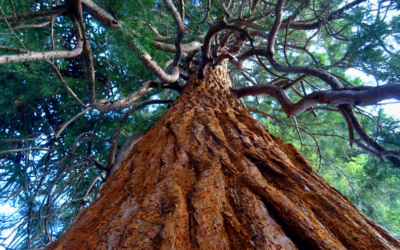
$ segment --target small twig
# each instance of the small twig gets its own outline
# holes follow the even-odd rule
[[[63,124],[56,135],[55,136],[56,140],[57,139],[64,129],[70,124],[82,115],[86,113],[88,111],[92,109],[91,107],[87,107],[87,108],[79,113],[73,117],[68,121]]]
[[[12,0],[10,0],[10,3],[12,7],[15,19],[16,21],[17,19],[17,17],[15,7]]]
[[[147,100],[149,101],[144,101],[139,103],[135,105],[127,111],[126,112],[119,122],[112,137],[111,141],[111,145],[109,150],[108,163],[108,167],[111,167],[114,163],[117,149],[117,145],[120,133],[129,116],[136,111],[141,108],[147,105],[154,104],[167,104],[173,102],[172,100]]]
[[[32,148],[27,148],[13,149],[2,151],[0,151],[0,154],[4,154],[11,153],[27,151],[34,150],[49,151],[53,151],[47,148],[35,147],[30,147]],[[57,149],[52,149],[55,150]]]
[[[298,128],[307,134],[311,137],[312,137],[316,145],[318,152],[319,158],[319,162],[317,171],[319,170],[321,163],[322,159],[322,155],[320,147],[318,142],[314,135],[305,129],[300,126],[298,126]],[[292,127],[296,125],[289,124],[281,120],[280,120],[274,116],[262,111],[253,108],[249,108],[248,110],[253,112],[257,112],[258,113],[263,114],[275,120],[279,123],[282,123],[288,126],[290,126]]]
[[[15,33],[9,23],[7,19],[5,14],[4,14],[2,9],[0,4],[0,11],[3,16],[6,23],[10,30],[13,34],[18,40],[22,46],[26,51],[28,51],[20,39]],[[15,9],[14,11],[14,15],[16,15],[15,13]]]
[[[345,171],[341,171],[343,170],[341,169],[335,164],[333,164],[345,177],[349,185],[355,194],[357,198],[358,201],[360,201],[360,199],[357,193],[351,183],[348,177],[344,172]]]
[[[47,59],[43,60],[48,63],[54,70],[56,74],[62,83],[63,85],[72,96],[82,107],[86,108],[89,107],[85,105],[76,95],[73,91],[68,85],[63,78],[60,72],[57,67],[56,67],[54,63]]]
[[[301,141],[301,145],[300,152],[302,150],[303,142],[300,134],[299,129],[296,118],[297,117],[293,116],[293,121],[294,119],[296,129],[299,137],[300,143]]]

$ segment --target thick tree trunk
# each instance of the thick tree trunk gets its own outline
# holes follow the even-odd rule
[[[213,69],[207,69],[204,80],[199,80],[192,76],[182,94],[160,120],[132,150],[126,161],[110,176],[102,189],[101,196],[79,215],[68,231],[57,241],[51,244],[49,249],[227,249],[400,249],[400,243],[385,230],[367,217],[363,216],[351,202],[317,175],[306,160],[293,145],[285,143],[268,132],[266,128],[252,117],[230,90],[230,82],[224,64]]]

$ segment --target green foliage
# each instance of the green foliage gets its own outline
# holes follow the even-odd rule
[[[117,126],[127,109],[104,111],[91,110],[69,124],[56,140],[54,136],[65,123],[84,110],[63,86],[52,68],[45,61],[0,65],[0,152],[30,148],[46,149],[0,153],[0,204],[13,207],[13,214],[1,213],[0,218],[0,244],[12,248],[41,248],[62,235],[78,214],[96,198],[108,175],[89,159],[94,158],[107,167],[112,137]],[[277,34],[276,59],[286,66],[286,58],[291,65],[317,67],[335,74],[345,86],[368,86],[360,77],[346,77],[347,68],[355,68],[369,74],[380,84],[399,80],[400,72],[399,46],[400,42],[400,4],[383,0],[379,6],[369,1],[345,11],[338,20],[326,21],[330,14],[343,6],[342,0],[305,1],[287,1],[284,11],[284,19],[296,13],[296,20],[324,21],[319,30],[282,30]],[[274,134],[299,148],[321,176],[346,196],[366,215],[376,221],[400,239],[399,167],[383,159],[373,157],[355,145],[351,148],[348,142],[347,124],[335,107],[321,106],[313,111],[307,111],[296,117],[299,128],[298,132],[292,118],[287,118],[277,101],[268,95],[244,98],[246,107],[259,109],[271,116],[253,112],[254,116]],[[96,99],[116,101],[137,91],[146,80],[155,80],[154,76],[138,58],[138,54],[148,53],[162,67],[175,55],[156,49],[150,24],[165,38],[164,43],[173,44],[176,31],[175,22],[162,1],[146,0],[131,1],[123,0],[93,0],[122,23],[122,33],[107,27],[84,11],[84,21],[92,50],[96,84]],[[400,133],[399,120],[386,114],[380,107],[356,109],[356,114],[366,132],[387,150],[399,150]],[[209,19],[205,20],[209,0],[185,1],[185,19],[186,31],[182,42],[202,41],[209,28],[223,15],[219,1],[210,1]],[[37,51],[53,51],[50,24],[39,28],[15,29],[13,34],[6,23],[0,20],[0,46]],[[165,113],[166,105],[150,105],[132,114],[123,127],[117,142],[118,150],[129,136],[150,128]],[[67,84],[83,102],[87,103],[82,56],[69,59],[54,59],[55,63]],[[280,81],[256,63],[258,59],[254,58],[244,66],[253,83],[246,81],[239,70],[230,68],[233,88]],[[54,19],[54,50],[72,50],[76,44],[75,29],[67,15],[63,14]],[[330,89],[326,84],[316,77],[309,76],[286,92],[293,102],[314,91]],[[259,1],[258,6],[252,12],[251,17],[265,15],[253,22],[267,32],[275,21],[274,6],[268,1]],[[24,13],[49,10],[49,0],[12,0],[16,13]],[[174,100],[179,93],[168,89],[153,89],[134,103],[152,99]],[[242,1],[232,0],[225,3],[232,16],[237,16]],[[0,0],[2,10],[5,15],[13,15],[14,11],[9,0]],[[260,56],[269,71],[290,79],[298,78],[297,74],[283,74],[275,70]],[[51,19],[19,21],[10,25],[37,24]],[[256,37],[255,46],[265,47],[268,41],[264,38]],[[307,51],[281,46],[285,43],[302,47],[307,43]],[[0,49],[1,55],[15,54],[14,51]],[[242,16],[250,16],[249,8],[245,7]],[[50,1],[54,9],[56,1]],[[68,1],[60,0],[61,6]]]

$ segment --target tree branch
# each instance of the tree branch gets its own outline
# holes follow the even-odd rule
[[[50,60],[46,59],[44,61],[48,63],[54,70],[56,73],[56,74],[60,80],[63,85],[71,95],[79,104],[85,108],[87,108],[87,107],[76,95],[73,91],[67,84],[64,80],[60,72],[56,66]]]
[[[82,115],[86,113],[87,112],[92,109],[91,107],[87,107],[87,108],[76,115],[62,125],[59,130],[55,136],[56,140],[57,139],[64,129],[70,124]]]
[[[301,50],[308,54],[314,62],[314,63],[318,65],[319,64],[318,62],[312,53],[308,51],[305,47],[295,46],[297,45],[285,44],[287,45],[283,44],[277,43],[278,46],[282,46],[291,48]]]
[[[194,41],[187,44],[181,44],[181,51],[187,53],[193,51],[200,50],[202,45],[200,42]],[[154,42],[155,47],[159,50],[172,53],[176,53],[177,52],[176,47],[175,45],[163,43],[164,42],[156,42],[158,41]]]
[[[13,149],[2,151],[0,151],[0,154],[5,154],[10,153],[21,152],[33,150],[49,151],[58,150],[56,149],[52,149],[37,147],[31,147],[29,148],[25,148]]]
[[[70,51],[59,51],[37,52],[30,52],[22,54],[14,55],[6,55],[0,56],[0,64],[17,63],[33,61],[42,60],[53,58],[72,58],[78,56],[82,51],[84,42],[83,41],[80,32],[79,26],[76,26],[78,29],[77,42],[74,49]]]
[[[177,25],[177,33],[175,39],[175,47],[176,51],[174,60],[173,65],[173,67],[177,67],[180,61],[182,55],[181,44],[185,30],[183,22],[183,16],[181,17],[171,1],[172,0],[164,0],[164,2],[168,9],[172,15]],[[181,1],[181,9],[182,15],[184,14],[184,10],[183,1]]]
[[[49,10],[45,10],[34,12],[23,13],[17,14],[16,15],[12,14],[4,16],[0,16],[0,23],[4,23],[6,18],[8,22],[16,22],[20,20],[22,20],[29,21],[30,19],[45,16],[53,15],[62,13],[68,10],[69,6],[69,4],[67,5],[63,5],[52,8]]]
[[[354,130],[353,125],[349,116],[346,111],[344,106],[343,105],[339,105],[339,107],[338,107],[340,112],[344,118],[347,124],[348,128],[349,137],[350,147],[353,147],[354,137]]]
[[[382,152],[387,151],[368,135],[363,129],[352,109],[351,106],[347,105],[343,105],[343,107],[346,112],[350,118],[354,129],[361,139],[362,140],[369,146],[370,146],[374,149],[379,152]],[[392,162],[392,163],[398,167],[400,167],[400,159],[397,158],[393,156],[385,156],[385,158]]]
[[[122,27],[122,23],[120,22],[116,19],[110,14],[94,2],[91,0],[81,0],[82,5],[83,9],[100,22],[114,29],[119,29]]]
[[[347,10],[361,3],[367,1],[365,0],[356,0],[331,13],[324,21],[327,22],[342,18],[340,16]],[[322,21],[318,21],[313,23],[307,24],[295,22],[291,22],[289,23],[289,27],[290,29],[301,30],[311,30],[318,29],[318,28],[322,23]],[[278,29],[284,29],[287,24],[286,20],[281,27]]]
[[[149,87],[151,86],[152,81],[146,81],[140,88],[129,96],[120,100],[116,102],[111,101],[107,99],[102,99],[95,102],[92,106],[97,109],[102,111],[106,110],[110,110],[120,108],[125,108],[129,106],[135,101],[153,89]]]
[[[228,12],[225,6],[225,4],[226,0],[219,0],[220,6],[222,11],[225,15],[227,19],[231,17],[230,13]]]
[[[215,34],[221,31],[226,29],[231,30],[238,31],[251,41],[252,41],[252,39],[249,34],[245,30],[240,28],[240,27],[232,25],[228,25],[224,20],[220,21],[209,29],[204,39],[204,44],[203,42],[201,60],[198,71],[198,78],[201,79],[204,77],[203,69],[210,63],[212,62],[210,54],[210,47],[211,41]]]
[[[149,88],[151,81],[147,81],[139,90],[132,94],[128,97],[121,100],[117,102],[113,102],[109,100],[104,100],[104,99],[97,101],[95,93],[95,78],[93,62],[93,57],[90,45],[88,41],[86,33],[84,32],[83,36],[85,40],[84,49],[82,55],[85,68],[86,88],[88,98],[90,103],[92,107],[101,111],[105,110],[109,110],[119,108],[124,108],[128,106],[133,102],[142,96],[152,90]],[[73,8],[74,12],[78,17],[79,22],[82,30],[85,30],[81,5],[74,5]],[[151,65],[158,67],[158,66],[153,60]],[[179,69],[176,67],[173,68],[178,71],[178,78],[179,76]],[[161,70],[163,73],[165,72]]]
[[[155,40],[158,41],[162,41],[160,42],[164,41],[170,37],[165,37],[160,34],[156,28],[151,25],[153,24],[149,24],[149,27],[151,31],[152,31],[155,36]]]
[[[37,24],[36,24],[20,25],[12,27],[11,27],[13,30],[18,29],[23,29],[36,28],[40,28],[45,26],[51,23],[49,22],[51,21],[46,21],[48,22],[45,22]]]
[[[377,151],[365,145],[361,142],[358,140],[354,140],[355,144],[356,144],[361,148],[368,152],[377,157],[382,157],[395,156],[400,157],[400,151],[395,151],[391,150],[387,151]]]
[[[283,0],[279,0],[275,10],[275,17],[276,15],[275,21],[269,33],[268,43],[267,48],[266,56],[272,66],[276,70],[280,72],[291,73],[302,73],[312,75],[317,77],[324,81],[332,87],[332,89],[337,90],[344,88],[340,81],[339,81],[333,76],[326,71],[309,66],[286,66],[280,65],[274,56],[275,52],[274,47],[275,42],[277,33],[281,25],[282,17],[283,6],[285,1]]]
[[[165,104],[173,102],[173,100],[148,100],[137,104],[128,110],[121,119],[116,128],[112,138],[111,141],[111,146],[109,151],[108,164],[108,169],[111,169],[114,163],[116,151],[117,149],[119,136],[121,131],[129,116],[136,111],[141,108],[147,105],[154,104]]]
[[[132,49],[136,50],[141,61],[155,74],[162,80],[166,82],[171,83],[176,82],[179,78],[179,70],[177,67],[173,67],[170,75],[166,74],[163,70],[152,58],[136,40],[134,36],[130,32],[135,34],[137,33],[133,30],[129,32],[122,29],[122,23],[116,20],[113,16],[109,14],[99,6],[91,0],[81,0],[85,10],[89,12],[92,16],[102,23],[110,27],[119,31],[124,35],[129,37],[129,42],[128,42]],[[94,101],[92,93],[90,96]]]
[[[387,99],[395,99],[400,100],[400,82],[394,82],[385,85],[374,87],[363,87],[362,90],[354,90],[354,88],[338,90],[339,91],[316,91],[306,96],[296,103],[292,102],[283,89],[271,84],[266,84],[242,88],[237,90],[236,91],[239,98],[251,95],[267,94],[275,98],[281,105],[284,112],[289,116],[296,116],[316,104],[326,104],[333,105],[348,104],[360,106],[374,105],[380,101]]]
[[[279,119],[274,116],[262,111],[261,111],[257,109],[251,108],[247,110],[251,111],[249,112],[254,112],[258,113],[263,114],[275,120],[279,123],[282,123],[287,125],[288,126],[292,127],[296,127],[296,129],[300,129],[301,130],[310,136],[314,141],[317,147],[318,152],[319,156],[319,163],[321,163],[322,156],[319,144],[317,140],[314,135],[305,129],[303,127],[287,123]]]
[[[174,83],[169,83],[158,81],[152,81],[149,86],[151,88],[158,88],[171,89],[177,91],[179,93],[181,93],[183,91],[183,87],[176,82]]]

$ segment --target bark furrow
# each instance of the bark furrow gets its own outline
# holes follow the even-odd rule
[[[318,176],[297,149],[269,133],[267,129],[250,115],[230,90],[230,83],[225,64],[213,68],[206,68],[204,79],[198,80],[195,75],[191,77],[181,95],[171,106],[166,113],[132,150],[119,169],[115,170],[104,185],[100,197],[81,213],[64,236],[47,248],[52,249],[225,249],[400,249],[400,243],[382,228],[361,214],[351,202]]]

